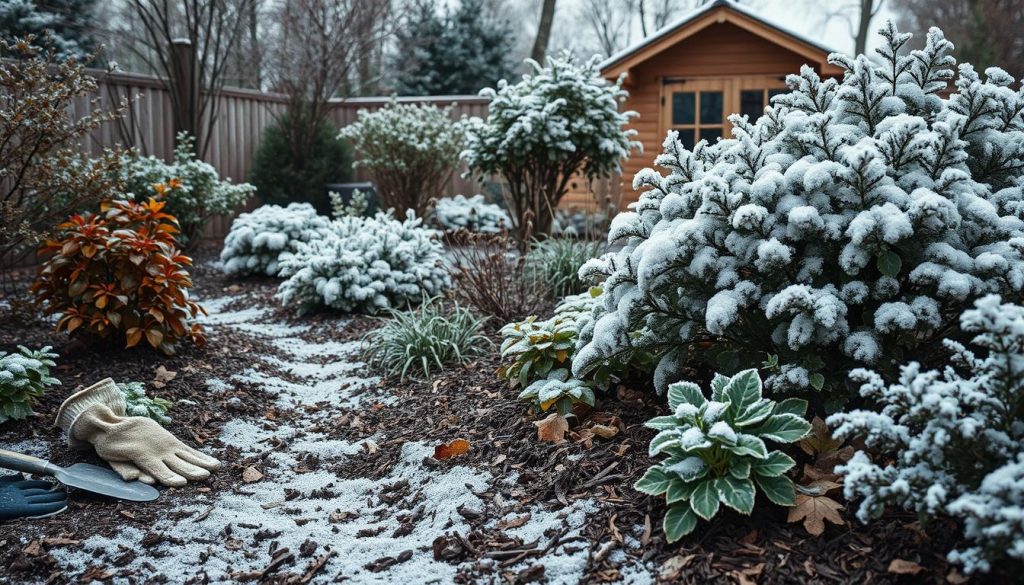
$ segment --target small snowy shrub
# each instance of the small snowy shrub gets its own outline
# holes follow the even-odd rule
[[[155,186],[161,185],[159,194],[167,204],[167,211],[178,218],[181,231],[179,239],[185,245],[199,236],[208,219],[214,215],[231,213],[255,194],[255,188],[247,183],[235,184],[229,179],[221,179],[216,169],[210,164],[196,158],[194,152],[195,138],[181,132],[177,137],[174,160],[171,164],[153,156],[143,157],[135,153],[122,159],[120,174],[126,192],[142,200],[152,195]]]
[[[282,254],[279,261],[279,275],[288,279],[280,285],[277,296],[285,306],[294,306],[301,314],[317,305],[349,312],[373,313],[385,309],[418,303],[423,297],[437,295],[452,284],[443,261],[443,248],[437,239],[438,233],[422,226],[422,222],[410,211],[405,221],[398,221],[389,214],[380,213],[373,217],[343,217],[332,222],[322,236],[296,245],[295,251]]]
[[[545,378],[536,380],[529,385],[519,394],[518,398],[531,403],[541,412],[547,411],[551,406],[555,406],[558,413],[565,416],[571,413],[573,406],[577,404],[584,404],[593,408],[595,401],[595,394],[589,383],[571,378],[570,372],[564,368],[559,368],[548,372]]]
[[[225,239],[221,257],[225,273],[240,276],[259,274],[277,276],[279,271],[279,257],[282,253],[294,251],[298,243],[322,239],[330,228],[330,221],[325,217],[318,215],[313,206],[307,203],[291,203],[285,208],[275,205],[264,205],[250,212],[243,213],[232,222],[231,228]]]
[[[367,363],[389,375],[399,375],[403,382],[409,374],[419,372],[430,380],[432,367],[442,371],[446,366],[466,364],[472,357],[485,353],[490,347],[492,342],[481,332],[483,321],[475,317],[469,310],[457,305],[448,309],[435,300],[428,299],[415,309],[407,311],[388,309],[381,327],[366,334],[363,339],[363,356]]]
[[[666,455],[666,459],[651,467],[633,488],[653,496],[665,495],[668,508],[663,524],[667,542],[674,542],[694,529],[699,517],[709,521],[718,511],[721,503],[743,514],[751,514],[755,502],[756,484],[770,501],[781,506],[792,506],[796,497],[793,481],[784,475],[796,462],[782,451],[768,451],[765,440],[791,444],[810,433],[811,425],[803,418],[808,404],[800,399],[790,398],[779,403],[762,398],[762,382],[756,370],[747,369],[730,378],[718,375],[712,380],[712,400],[706,399],[698,385],[688,382],[672,383],[668,388],[668,405],[674,414],[654,418],[646,423],[647,427],[660,431],[652,440],[649,447],[649,456]]]
[[[953,364],[940,371],[925,371],[918,362],[903,366],[898,383],[887,386],[879,374],[861,369],[850,376],[861,383],[861,395],[882,405],[880,412],[862,410],[834,415],[828,420],[837,438],[864,437],[866,447],[895,455],[895,459],[873,462],[861,451],[837,471],[844,473],[846,498],[864,497],[857,514],[863,522],[880,515],[886,505],[915,511],[924,519],[945,514],[963,521],[964,535],[972,546],[949,553],[950,562],[962,563],[968,572],[987,571],[1002,555],[1024,561],[1024,306],[1002,303],[999,297],[993,294],[976,301],[975,308],[965,311],[960,320],[961,327],[987,355],[980,358],[957,341],[947,340],[946,345],[953,353]]]
[[[160,398],[150,398],[146,393],[144,384],[139,382],[125,382],[115,384],[125,397],[126,405],[126,412],[128,416],[138,416],[150,418],[161,424],[165,424],[171,421],[171,417],[165,416],[171,405],[170,401]]]
[[[16,353],[8,353],[0,351],[0,424],[12,420],[22,420],[33,414],[31,407],[33,401],[44,394],[48,386],[59,385],[59,381],[49,375],[51,367],[55,367],[54,358],[58,357],[49,346],[33,351],[19,345]]]
[[[419,218],[424,216],[430,200],[441,195],[445,185],[457,165],[465,140],[464,123],[452,121],[452,106],[440,109],[433,105],[401,104],[394,100],[376,111],[361,110],[357,112],[357,121],[341,130],[339,137],[351,141],[357,156],[354,166],[362,167],[370,173],[384,208],[393,208],[400,217],[408,210],[413,210]]]
[[[988,69],[984,80],[968,65],[960,65],[956,92],[947,101],[938,96],[953,76],[951,44],[933,27],[922,50],[903,51],[910,38],[890,24],[881,30],[880,62],[834,54],[829,59],[847,71],[843,81],[821,80],[809,66],[786,80],[792,91],[776,98],[754,125],[742,116],[731,116],[735,138],[699,144],[690,152],[670,132],[655,163],[668,171],[664,175],[649,169],[637,174],[633,187],[646,189],[629,211],[614,218],[609,240],[625,240],[625,248],[585,264],[580,276],[603,280],[606,292],[603,313],[572,365],[577,377],[619,353],[647,347],[662,356],[654,380],[661,391],[687,360],[717,358],[720,369],[735,371],[738,364],[778,358],[779,367],[765,382],[770,391],[801,392],[824,388],[826,399],[840,401],[854,392],[846,384],[846,371],[864,364],[893,372],[899,359],[931,354],[972,300],[990,292],[1019,297],[1024,289],[1024,116],[1024,93],[1011,89],[1012,78],[1000,69]]]
[[[549,287],[553,296],[559,298],[580,293],[590,288],[579,277],[579,268],[586,262],[600,255],[604,248],[603,242],[552,237],[534,243],[527,256],[528,269],[534,272],[538,281],[546,283]]]
[[[328,193],[331,204],[332,216],[336,219],[347,216],[365,216],[370,208],[370,202],[366,193],[358,189],[352,191],[350,202],[346,203],[341,194],[333,191]]]
[[[511,227],[511,220],[506,212],[499,205],[488,203],[483,195],[478,194],[468,198],[460,194],[449,198],[442,198],[437,200],[432,215],[435,222],[443,229],[447,231],[465,230],[476,233],[497,234]]]
[[[583,64],[567,53],[557,57],[549,57],[544,67],[531,60],[526,61],[534,71],[515,84],[499,81],[497,89],[484,89],[480,94],[490,98],[487,121],[471,118],[468,131],[467,148],[461,155],[473,174],[482,178],[500,174],[508,184],[507,206],[521,241],[526,241],[531,234],[548,235],[551,229],[553,212],[568,191],[571,179],[578,174],[590,179],[606,177],[620,170],[621,161],[641,145],[630,138],[637,132],[623,128],[636,112],[620,112],[619,108],[629,94],[622,87],[622,80],[612,84],[600,75],[598,56]]]

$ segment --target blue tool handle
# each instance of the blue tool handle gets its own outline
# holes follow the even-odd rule
[[[7,450],[0,449],[0,467],[33,474],[49,475],[53,475],[57,468],[45,460],[27,455]]]

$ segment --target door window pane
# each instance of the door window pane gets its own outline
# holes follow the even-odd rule
[[[763,114],[764,104],[764,90],[745,90],[740,92],[740,99],[741,103],[740,110],[741,114],[749,116],[749,120],[752,124]]]
[[[712,91],[708,92],[701,92],[700,97],[700,120],[702,124],[718,124],[722,123],[723,115],[723,93],[719,91]]]
[[[702,127],[700,131],[700,138],[708,141],[708,143],[712,145],[717,142],[718,139],[722,137],[723,133],[723,129],[720,127]]]
[[[694,92],[675,92],[672,96],[672,124],[691,124],[695,123],[695,111],[696,101]]]
[[[687,129],[679,128],[677,131],[679,140],[686,149],[692,149],[695,143],[695,130],[691,128]]]

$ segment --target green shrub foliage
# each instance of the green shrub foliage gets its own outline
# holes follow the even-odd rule
[[[795,465],[794,460],[781,451],[769,451],[765,440],[790,444],[809,434],[812,425],[804,419],[807,403],[801,399],[791,398],[778,403],[762,397],[762,382],[756,370],[747,369],[730,378],[718,375],[713,379],[711,400],[706,399],[698,385],[688,382],[675,383],[668,387],[668,404],[674,414],[651,419],[645,426],[659,431],[649,445],[649,456],[663,455],[667,458],[650,468],[635,485],[635,489],[653,496],[665,496],[668,509],[663,524],[667,540],[672,543],[695,529],[698,519],[711,520],[723,504],[743,514],[750,514],[754,506],[757,486],[772,503],[784,506],[794,505],[795,489],[793,482],[784,474]]]
[[[906,51],[911,35],[898,32],[891,23],[883,28],[879,62],[833,54],[829,60],[846,70],[844,80],[822,79],[808,66],[786,80],[792,92],[777,97],[756,122],[732,115],[734,137],[686,150],[671,132],[655,162],[667,172],[639,172],[633,187],[645,190],[630,210],[614,219],[609,240],[625,240],[625,247],[583,266],[581,276],[604,280],[605,302],[599,319],[574,359],[573,370],[580,377],[615,355],[643,348],[661,355],[654,381],[663,390],[683,364],[695,358],[711,362],[727,373],[770,356],[779,365],[765,383],[770,390],[811,394],[821,388],[838,401],[855,393],[846,383],[846,372],[864,363],[890,373],[902,359],[941,350],[941,339],[956,330],[957,317],[975,298],[991,292],[1019,298],[1024,290],[1024,180],[1024,93],[1010,89],[1014,79],[1000,69],[988,69],[982,79],[969,64],[960,65],[955,93],[945,100],[938,96],[953,76],[952,46],[937,28],[930,31],[923,49]]]
[[[50,376],[50,369],[56,366],[54,359],[58,355],[50,351],[51,347],[47,346],[37,350],[30,350],[23,346],[18,346],[18,351],[14,353],[0,352],[0,424],[12,420],[22,420],[33,414],[31,407],[34,400],[43,395],[47,387],[60,384],[59,380]]]
[[[147,396],[144,383],[137,382],[125,382],[115,384],[125,397],[126,405],[126,415],[131,416],[138,416],[150,418],[162,424],[170,422],[171,418],[166,415],[172,403],[162,398],[152,398]]]

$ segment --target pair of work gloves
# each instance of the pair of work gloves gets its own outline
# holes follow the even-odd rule
[[[186,445],[155,421],[146,417],[126,416],[126,399],[111,378],[107,378],[69,397],[61,406],[57,415],[57,424],[66,434],[70,446],[79,449],[93,448],[125,481],[138,480],[148,484],[158,483],[174,487],[184,486],[188,481],[204,480],[221,465],[217,460]]]
[[[18,518],[43,518],[54,515],[66,509],[68,505],[68,499],[67,492],[61,487],[49,482],[37,480],[27,480],[19,473],[6,476],[0,476],[0,521]]]

